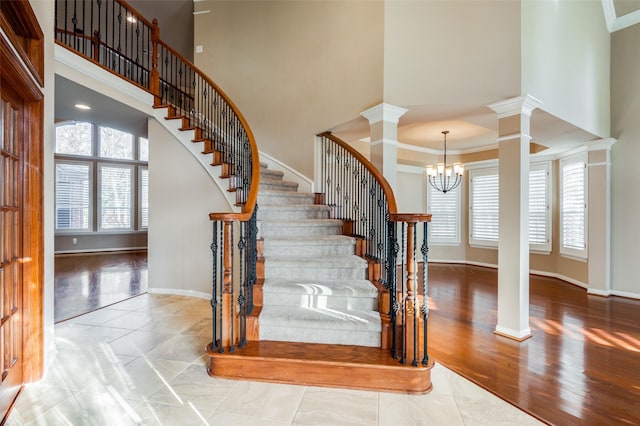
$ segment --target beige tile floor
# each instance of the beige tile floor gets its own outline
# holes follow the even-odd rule
[[[8,425],[275,425],[517,425],[540,424],[535,419],[438,364],[433,369],[432,377],[434,388],[430,394],[417,396],[398,394],[214,379],[207,375],[203,349],[210,340],[210,306],[206,300],[170,295],[145,294],[58,324],[55,329],[57,353],[44,379],[25,388],[9,418]]]

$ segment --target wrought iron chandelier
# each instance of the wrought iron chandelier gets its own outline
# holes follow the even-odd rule
[[[449,131],[446,130],[441,132],[444,136],[444,162],[437,164],[436,169],[432,165],[427,166],[427,171],[428,181],[431,186],[438,191],[445,193],[453,190],[459,186],[462,181],[464,170],[464,165],[455,162],[453,166],[447,166],[447,161],[446,142]]]

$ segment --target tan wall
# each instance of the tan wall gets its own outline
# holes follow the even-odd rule
[[[638,190],[640,186],[640,169],[637,164],[640,157],[640,103],[640,58],[638,51],[640,36],[640,25],[635,25],[612,34],[612,77],[611,81],[612,101],[612,136],[618,139],[612,150],[612,290],[640,295],[640,248],[640,222],[637,217],[640,210],[640,196]]]
[[[376,1],[306,1],[302,2],[248,1],[209,1],[195,2],[196,10],[212,10],[207,14],[196,15],[194,44],[203,46],[203,52],[195,55],[195,64],[215,80],[243,112],[256,137],[259,148],[309,177],[313,177],[313,143],[315,134],[359,117],[360,112],[382,101],[383,51],[383,3]]]
[[[610,36],[606,29],[601,1],[586,0],[582,1],[522,1],[522,93],[531,95],[543,101],[542,109],[557,117],[602,137],[609,137],[610,129],[610,92],[609,88],[610,62]]]

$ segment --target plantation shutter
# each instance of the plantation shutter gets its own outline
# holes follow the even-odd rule
[[[91,168],[90,164],[80,163],[62,163],[58,162],[55,166],[55,224],[56,230],[89,230],[91,178]]]
[[[583,251],[586,247],[585,234],[586,207],[585,190],[585,162],[581,161],[563,164],[562,171],[562,244],[563,248]]]
[[[147,228],[149,225],[149,201],[148,197],[149,183],[149,178],[148,169],[144,168],[140,168],[140,191],[139,195],[140,197],[140,228]]]
[[[428,185],[429,191],[429,211],[432,215],[432,220],[429,226],[430,232],[430,242],[435,244],[440,243],[459,243],[459,220],[458,216],[459,208],[459,191],[460,187],[446,193],[439,191]]]
[[[529,184],[529,243],[537,245],[547,245],[547,218],[548,206],[547,181],[548,173],[545,167],[544,169],[534,169],[530,171]]]
[[[499,235],[499,179],[497,171],[489,174],[476,174],[471,179],[471,238],[476,241],[480,240],[497,242]]]

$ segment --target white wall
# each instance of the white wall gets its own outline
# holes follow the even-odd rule
[[[640,57],[638,50],[640,43],[640,25],[635,25],[612,34],[612,136],[619,139],[612,149],[612,286],[614,293],[632,294],[640,298],[640,222],[638,218],[640,207],[640,169],[637,164],[640,157],[640,107]]]
[[[522,93],[531,95],[543,101],[542,109],[555,116],[603,138],[609,137],[610,129],[610,36],[606,29],[601,0],[583,0],[581,1],[522,1]]]
[[[148,243],[149,292],[188,294],[204,297],[210,293],[211,285],[212,263],[210,247],[212,240],[212,225],[208,217],[209,213],[219,211],[229,211],[227,201],[212,179],[188,150],[154,119],[149,119],[149,129],[150,152],[149,165],[149,220]]]

